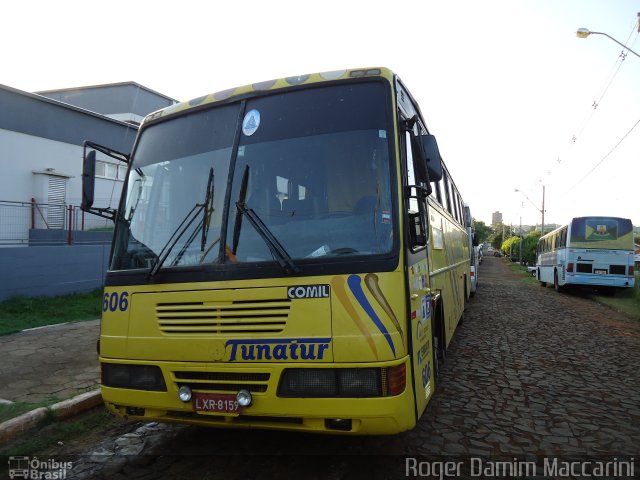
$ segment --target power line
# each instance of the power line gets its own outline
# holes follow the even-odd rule
[[[613,153],[617,148],[626,138],[640,123],[640,118],[631,128],[616,144],[599,162],[595,165],[575,184],[564,192],[563,197],[567,194],[583,181]]]
[[[572,137],[572,144],[575,144],[578,139],[579,138],[593,116],[598,107],[602,102],[606,94],[616,77],[627,55],[623,49],[615,61],[615,62],[601,90],[601,94],[593,102],[589,109],[588,113],[585,115],[576,133]],[[625,43],[628,44],[634,32],[635,27],[634,25]]]

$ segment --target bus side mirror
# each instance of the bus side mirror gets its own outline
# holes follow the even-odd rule
[[[479,240],[478,235],[479,234],[475,233],[473,235],[473,245],[474,247],[479,246]]]
[[[82,201],[81,206],[82,210],[89,210],[92,206],[94,201],[95,179],[96,155],[96,150],[92,150],[87,153],[83,159],[82,184]]]
[[[431,182],[436,182],[442,179],[443,173],[442,164],[442,160],[435,136],[429,134],[425,135],[421,135],[420,140],[421,144],[429,180]]]
[[[414,157],[415,178],[418,184],[422,183],[428,186],[429,191],[426,196],[431,193],[430,189],[426,158],[422,143],[419,138],[410,131],[411,146],[411,150]]]

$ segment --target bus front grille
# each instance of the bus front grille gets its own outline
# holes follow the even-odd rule
[[[236,392],[242,389],[246,389],[253,393],[259,393],[266,392],[271,373],[257,372],[229,372],[173,371],[174,381],[178,387],[185,385],[189,386],[193,391],[212,392]]]
[[[166,334],[176,335],[183,334],[191,335],[196,334],[231,334],[254,333],[278,333],[284,330],[289,314],[290,300],[276,300],[213,302],[169,303],[157,303],[156,308],[156,315],[160,331]]]

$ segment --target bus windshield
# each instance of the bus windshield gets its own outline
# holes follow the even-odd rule
[[[272,244],[263,230],[255,227],[256,216],[293,261],[320,261],[329,258],[386,254],[394,245],[391,154],[392,120],[386,107],[389,94],[379,81],[320,87],[270,95],[201,110],[143,127],[132,159],[125,204],[116,229],[112,270],[177,267],[232,263],[274,262]],[[252,221],[243,218],[250,209]]]

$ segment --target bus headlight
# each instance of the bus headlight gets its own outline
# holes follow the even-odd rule
[[[286,369],[282,375],[277,395],[284,397],[378,397],[383,396],[382,379],[382,368],[356,368],[334,369],[310,368],[302,368],[298,369]]]
[[[167,391],[166,385],[161,371],[158,366],[148,365],[134,365],[120,364],[102,363],[102,385],[109,387],[153,391]]]
[[[192,397],[192,392],[190,387],[185,385],[184,385],[179,388],[178,393],[179,398],[182,402],[186,402],[185,403],[190,401]]]
[[[238,402],[238,404],[242,407],[247,407],[251,405],[252,403],[252,397],[251,393],[247,390],[243,389],[238,392],[236,398]]]

